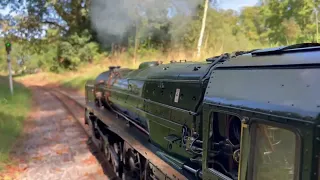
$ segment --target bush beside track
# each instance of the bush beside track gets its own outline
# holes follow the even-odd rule
[[[4,168],[5,164],[9,163],[9,153],[15,141],[20,134],[23,128],[23,122],[27,117],[28,113],[31,108],[31,94],[30,90],[18,82],[14,82],[14,96],[11,96],[9,86],[9,82],[7,77],[0,76],[0,172]]]

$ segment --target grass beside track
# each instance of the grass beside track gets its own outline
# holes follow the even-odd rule
[[[66,79],[65,79],[60,82],[63,87],[75,89],[79,91],[84,93],[85,89],[85,85],[88,80],[92,80],[96,78],[96,77],[100,72],[98,73],[89,74],[74,76],[70,78]]]
[[[7,77],[0,76],[0,172],[4,168],[5,164],[9,163],[9,153],[16,139],[20,134],[23,128],[23,122],[27,117],[28,113],[31,108],[31,94],[30,90],[25,87],[20,83],[14,82],[14,96],[11,96],[9,86],[9,82]]]

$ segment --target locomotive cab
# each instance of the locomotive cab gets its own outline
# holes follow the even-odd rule
[[[229,60],[213,69],[210,79],[211,85],[207,87],[203,105],[203,152],[202,175],[203,179],[210,179],[269,180],[291,180],[308,179],[319,180],[319,160],[320,144],[319,138],[320,108],[318,94],[320,90],[320,49],[313,48],[289,49],[283,52],[279,49],[249,53]]]

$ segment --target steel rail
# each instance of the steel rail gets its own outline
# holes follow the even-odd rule
[[[66,93],[59,90],[54,89],[50,89],[39,86],[35,86],[39,89],[43,89],[42,90],[48,93],[53,97],[59,101],[67,112],[69,114],[72,116],[84,131],[89,138],[90,136],[90,134],[87,129],[84,123],[82,123],[81,119],[77,118],[72,109],[68,104],[65,99],[66,99],[73,102],[79,106],[80,108],[84,108],[86,106],[68,95]],[[109,162],[106,162],[104,158],[99,158],[96,160],[102,160],[103,163],[106,163],[106,167],[103,169],[107,171],[106,178],[112,180],[118,180],[121,178],[118,178],[114,172],[113,173],[112,167]],[[93,144],[98,156],[102,156],[101,151],[100,153],[99,148],[96,143],[93,142],[92,145]],[[109,172],[111,171],[112,173]]]

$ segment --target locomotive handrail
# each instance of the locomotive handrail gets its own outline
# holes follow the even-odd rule
[[[251,53],[253,57],[254,56],[270,55],[281,54],[290,51],[300,51],[311,50],[315,48],[319,50],[320,46],[320,43],[299,43],[301,44],[296,44],[287,46],[283,46],[279,48],[272,48],[261,50],[256,51]],[[306,49],[301,49],[303,48],[308,48]]]
[[[147,102],[159,105],[164,107],[168,107],[172,109],[180,111],[185,112],[193,116],[195,116],[199,114],[199,113],[192,111],[184,109],[179,108],[172,106],[157,102],[153,101],[149,99],[146,99],[136,95],[132,94],[131,93],[130,96],[132,96],[141,100],[143,100]],[[125,92],[119,91],[114,90],[110,88],[106,88],[106,90],[115,92],[127,95],[129,94]]]

